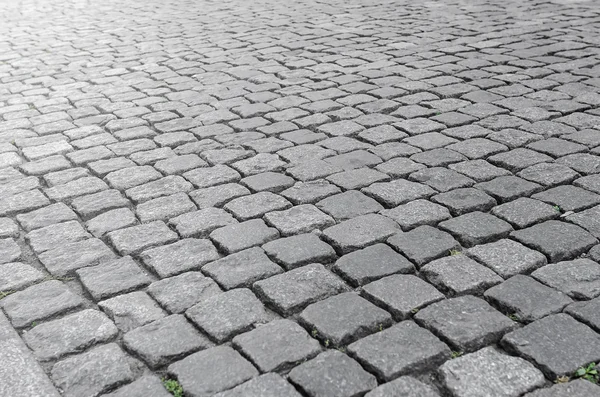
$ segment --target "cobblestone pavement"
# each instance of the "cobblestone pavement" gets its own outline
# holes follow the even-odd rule
[[[600,361],[600,7],[597,1],[463,0],[415,1],[145,0],[0,0],[0,397],[169,397],[163,383],[177,396],[196,397],[375,397],[600,396],[600,388],[574,375],[578,369]]]

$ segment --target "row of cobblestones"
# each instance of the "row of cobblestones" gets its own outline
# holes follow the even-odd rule
[[[600,397],[600,387],[575,375],[578,369],[600,361],[600,11],[597,1],[446,0],[417,2],[399,0],[197,1],[187,0],[0,0],[0,397],[169,397],[163,381],[175,379],[186,397],[488,397]]]

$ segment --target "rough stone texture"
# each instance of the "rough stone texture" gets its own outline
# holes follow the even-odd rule
[[[221,343],[240,333],[247,331],[257,324],[268,322],[270,318],[261,302],[247,289],[235,289],[208,298],[196,304],[186,311],[186,316],[212,338],[219,343]]]
[[[148,293],[163,307],[168,311],[172,313],[180,313],[197,303],[207,298],[216,295],[222,291],[212,279],[205,277],[199,272],[188,272],[183,274],[154,282],[148,288]]]
[[[182,315],[173,315],[163,318],[141,327],[135,329],[125,334],[123,339],[124,345],[128,350],[133,352],[137,355],[148,365],[152,368],[160,367],[200,349],[204,349],[212,346],[211,342],[197,331]]]
[[[202,267],[202,271],[211,277],[226,290],[239,287],[250,287],[254,282],[283,272],[283,270],[269,259],[262,249],[255,247],[232,254],[226,257],[207,264]]]
[[[504,312],[514,314],[521,322],[531,322],[551,314],[561,312],[563,308],[573,302],[570,298],[564,294],[558,291],[548,287],[536,281],[530,277],[522,275],[516,275],[503,283],[487,290],[484,295],[485,297]]]
[[[24,290],[17,292],[6,297],[0,301],[0,306],[4,310],[15,327],[25,327],[30,325],[35,321],[43,320],[55,315],[79,308],[83,305],[83,300],[60,281],[52,280],[37,284],[32,286]]]
[[[532,273],[532,276],[543,283],[561,291],[573,298],[587,300],[600,296],[600,264],[588,259],[577,259],[572,261],[566,261],[548,265],[541,268]]]
[[[218,392],[234,387],[258,375],[258,371],[238,353],[230,347],[218,346],[202,351],[193,354],[176,363],[172,364],[168,367],[168,372],[176,377],[185,391],[192,396],[197,397],[213,395]]]
[[[294,387],[285,380],[280,375],[269,373],[252,379],[230,390],[216,394],[215,397],[301,397]]]
[[[321,350],[319,343],[310,337],[308,333],[297,324],[289,320],[276,320],[264,325],[260,326],[253,330],[244,334],[238,336],[233,339],[233,345],[242,352],[263,372],[274,371],[279,371],[288,369],[300,361],[308,359],[318,354]]]
[[[366,394],[365,397],[385,397],[389,396],[412,397],[439,397],[439,395],[432,387],[425,384],[412,377],[404,376],[397,379],[379,386],[372,391]]]
[[[450,349],[430,332],[425,329],[421,328],[411,321],[405,321],[387,329],[362,339],[348,346],[348,351],[350,355],[362,364],[364,368],[374,373],[380,378],[386,381],[390,381],[402,375],[419,373],[435,368],[450,357]]]
[[[583,229],[577,226],[558,221],[551,220],[522,230],[512,232],[511,236],[523,244],[539,251],[546,255],[551,262],[555,262],[572,259],[585,252],[594,245],[598,243],[598,240]]]
[[[254,282],[254,289],[261,298],[283,315],[287,315],[300,310],[309,304],[349,289],[344,283],[320,264],[310,264],[300,268],[289,271],[283,274],[277,275],[261,281]]]
[[[338,346],[346,345],[380,329],[392,323],[390,314],[352,292],[348,292],[331,297],[310,305],[300,313],[299,320],[307,329],[311,329],[319,339],[329,341],[329,345]]]
[[[139,396],[165,395],[159,379],[170,375],[164,366],[196,352],[197,347],[154,353],[150,346],[124,348],[123,336],[156,322],[157,348],[165,345],[163,334],[188,335],[191,326],[215,344],[218,342],[184,315],[190,309],[249,289],[268,319],[299,321],[301,311],[345,299],[350,290],[360,297],[355,305],[332,305],[336,310],[315,320],[315,328],[337,323],[329,343],[335,338],[373,337],[369,316],[386,310],[397,323],[457,295],[484,296],[500,313],[527,325],[562,311],[598,332],[596,299],[600,298],[600,67],[598,63],[598,9],[596,0],[436,2],[333,0],[255,1],[62,0],[58,1],[0,1],[0,307],[21,336],[85,309],[103,311],[119,330],[118,335],[94,343],[94,332],[73,333],[73,349],[41,363],[48,374],[56,360],[78,357],[102,344],[117,342],[131,366],[132,380],[88,393]],[[187,397],[225,393],[247,381],[235,394],[259,395],[271,385],[283,396],[313,393],[276,376],[251,382],[232,367],[211,376],[210,367],[205,375],[189,370]],[[27,397],[37,397],[7,365],[13,365],[41,394],[56,394],[28,351],[23,352],[11,342],[0,366],[0,384]],[[423,352],[417,343],[398,356],[388,355],[390,368],[407,357],[419,357]],[[303,331],[325,346],[328,339],[309,326]],[[428,373],[419,379],[450,395]],[[328,371],[313,376],[314,385],[325,384]],[[219,319],[245,317],[232,309]],[[385,378],[372,371],[388,395]],[[361,397],[370,390],[343,391]],[[230,346],[234,333],[218,343]],[[469,334],[471,322],[457,326]],[[64,331],[84,326],[68,323]],[[407,390],[407,383],[389,390]],[[426,367],[435,372],[440,363]],[[333,387],[322,393],[336,395]]]
[[[600,387],[586,380],[579,379],[563,384],[556,384],[551,387],[537,390],[533,392],[524,395],[524,397],[563,397],[561,396],[569,397],[584,396],[595,397],[600,396]]]
[[[484,300],[471,296],[464,296],[441,301],[433,304],[415,314],[415,320],[439,336],[459,352],[471,352],[498,341],[508,332],[517,327],[517,324],[493,308]]]
[[[390,312],[394,317],[398,321],[406,319],[413,313],[417,312],[422,308],[430,304],[440,300],[445,299],[445,296],[432,286],[415,276],[411,275],[392,275],[365,285],[363,288],[362,294],[369,300]]]
[[[51,373],[52,378],[59,388],[63,389],[63,395],[71,397],[82,396],[95,396],[113,387],[118,386],[133,379],[133,374],[125,354],[117,345],[113,343],[95,348],[79,356],[71,357],[59,362],[53,366]]]
[[[499,352],[491,346],[448,362],[442,365],[439,370],[441,383],[456,397],[474,397],[478,396],[503,397],[519,397],[524,393],[544,385],[545,381],[542,373],[530,363],[520,358],[508,356]]]
[[[139,291],[118,296],[98,303],[99,307],[111,318],[122,332],[126,332],[159,319],[166,315],[164,312],[145,292]]]
[[[356,362],[344,354],[334,350],[323,353],[311,360],[298,366],[291,371],[289,375],[290,381],[301,389],[310,397],[337,397],[361,395],[377,386],[377,381],[375,377],[367,372]]]
[[[203,265],[208,262],[219,258],[219,254],[211,242],[206,239],[184,239],[175,243],[159,247],[144,251],[140,256],[145,265],[153,269],[159,276],[164,277],[172,276],[178,274],[191,270],[197,270]]]
[[[0,370],[0,391],[1,395],[12,396],[58,397],[61,395],[52,383],[40,365],[35,359],[32,354],[27,348],[17,333],[11,326],[4,314],[0,313],[0,359],[2,359],[3,364]]]
[[[332,269],[353,286],[363,285],[369,282],[394,273],[410,273],[414,271],[414,267],[408,260],[385,244],[376,244],[363,249],[347,254],[338,259]]]
[[[504,347],[535,363],[549,379],[554,379],[559,376],[570,375],[580,367],[600,360],[600,337],[589,327],[578,322],[566,314],[555,314],[534,322],[522,328],[505,335],[501,342]]]
[[[66,354],[80,352],[93,345],[111,340],[117,335],[118,330],[114,324],[103,313],[96,310],[87,309],[82,311],[69,315],[57,320],[38,325],[31,330],[24,334],[24,340],[33,351],[36,356],[43,360],[47,360],[59,358]]]
[[[517,274],[528,273],[546,264],[547,262],[546,257],[542,254],[536,251],[530,249],[514,241],[507,239],[503,239],[493,243],[479,245],[465,251],[465,254],[486,266],[504,278],[508,278]]]

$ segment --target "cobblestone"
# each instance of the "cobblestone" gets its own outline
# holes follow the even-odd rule
[[[28,2],[0,2],[0,360],[0,394],[19,396],[167,396],[161,379],[168,376],[182,384],[185,396],[434,396],[590,394],[580,380],[549,387],[559,374],[571,376],[578,367],[597,362],[600,237],[600,103],[597,10],[594,0],[534,2],[499,1],[414,3],[398,0],[373,2],[326,0],[319,2],[164,1],[90,2],[71,0]]]

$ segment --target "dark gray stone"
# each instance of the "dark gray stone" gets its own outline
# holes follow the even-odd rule
[[[233,340],[233,345],[254,363],[262,372],[279,371],[288,369],[301,361],[316,356],[321,350],[319,343],[310,337],[308,333],[297,324],[286,319],[270,322],[244,334],[236,336]]]
[[[269,322],[270,318],[261,302],[247,289],[235,289],[208,298],[200,302],[193,306],[185,312],[187,317],[192,321],[213,339],[219,343],[225,342],[240,333],[245,332],[253,328],[256,324]]]
[[[523,196],[528,196],[542,189],[541,185],[513,176],[500,176],[490,181],[478,183],[473,187],[482,190],[498,200],[501,203],[508,202]]]
[[[165,317],[165,312],[144,292],[139,291],[117,296],[113,298],[99,302],[98,305],[115,323],[122,332],[127,332],[136,328]]]
[[[483,264],[504,278],[508,278],[517,274],[528,273],[545,265],[547,261],[544,255],[538,252],[525,247],[517,242],[507,239],[503,239],[496,242],[476,246],[467,250],[465,254]]]
[[[151,368],[155,369],[168,364],[189,354],[201,349],[205,349],[212,346],[211,342],[197,331],[192,325],[188,323],[183,315],[171,315],[135,329],[125,334],[123,338],[125,348],[138,356]]]
[[[600,297],[588,301],[578,302],[572,303],[571,305],[567,306],[564,312],[569,314],[575,318],[579,321],[593,328],[596,332],[600,332]]]
[[[234,253],[255,246],[264,244],[279,237],[279,233],[277,229],[268,227],[265,222],[259,219],[254,219],[237,224],[233,224],[217,229],[210,234],[211,240],[228,254]]]
[[[87,291],[91,294],[94,299],[99,300],[104,299],[119,294],[132,291],[147,286],[151,281],[147,273],[140,268],[130,257],[125,257],[120,259],[94,266],[78,270],[77,274]]]
[[[433,227],[424,225],[405,233],[398,233],[388,239],[387,242],[404,255],[420,267],[433,260],[450,254],[452,251],[460,248],[460,246],[452,236]]]
[[[44,360],[51,360],[59,358],[70,353],[78,353],[83,351],[89,347],[99,343],[106,342],[116,337],[118,330],[114,324],[103,313],[96,310],[88,309],[66,316],[60,319],[44,323],[36,326],[22,335],[25,341],[39,359]]]
[[[518,228],[523,228],[548,220],[556,218],[561,214],[551,206],[540,201],[524,197],[522,197],[513,201],[494,207],[491,211],[492,214],[508,222]]]
[[[153,375],[147,375],[143,376],[135,381],[118,389],[118,390],[112,393],[104,395],[106,397],[170,397],[171,395],[165,388],[159,378]]]
[[[234,387],[258,375],[258,371],[246,360],[238,353],[230,347],[222,346],[218,346],[202,351],[193,354],[173,364],[168,367],[168,372],[177,379],[187,394],[192,397],[201,397],[214,395],[214,394]]]
[[[308,305],[314,302],[345,291],[349,289],[344,283],[320,264],[310,264],[300,268],[256,282],[253,287],[259,297],[281,314],[288,315],[301,310]]]
[[[486,212],[496,205],[496,200],[482,191],[472,188],[464,188],[462,189],[457,189],[442,193],[432,197],[432,201],[448,207],[453,216],[459,216],[466,213],[476,211]]]
[[[394,207],[417,199],[426,198],[436,193],[434,190],[427,186],[419,183],[407,181],[402,179],[399,179],[391,182],[375,183],[367,188],[362,189],[363,192],[368,195],[373,197],[384,204],[389,207]]]
[[[348,351],[351,357],[355,358],[366,369],[384,381],[390,381],[400,376],[408,374],[416,374],[436,368],[450,357],[450,349],[429,331],[418,326],[413,321],[404,321],[387,329],[364,338],[348,346]]]
[[[553,385],[552,387],[537,390],[533,392],[524,395],[524,397],[576,397],[580,396],[591,397],[600,397],[600,387],[586,380],[578,379],[567,383]]]
[[[52,280],[37,284],[32,286],[24,290],[11,294],[0,300],[0,305],[10,319],[14,327],[20,328],[28,326],[37,321],[44,320],[53,316],[77,309],[83,305],[83,300],[60,281]]]
[[[252,379],[230,390],[216,394],[215,397],[301,397],[294,387],[279,375],[272,373],[268,373]]]
[[[550,262],[555,262],[572,259],[587,251],[599,241],[583,229],[577,226],[554,220],[550,220],[543,223],[524,229],[512,232],[510,236],[525,245],[544,253],[548,258]]]
[[[349,219],[365,214],[377,212],[383,209],[383,206],[373,199],[355,190],[351,190],[346,192],[334,195],[317,202],[316,205],[319,209],[330,215],[338,221]]]
[[[581,188],[573,186],[560,186],[535,194],[531,198],[540,200],[552,205],[558,205],[562,211],[580,211],[594,206],[600,203],[600,195],[593,193]]]
[[[418,226],[427,225],[434,226],[441,221],[451,218],[450,212],[444,207],[440,205],[432,203],[426,200],[420,199],[409,202],[406,204],[400,205],[390,210],[383,210],[379,213],[393,219],[401,226],[403,230],[409,230]]]
[[[203,265],[220,257],[216,249],[208,239],[194,239],[190,238],[181,240],[175,243],[147,250],[142,253],[140,257],[144,264],[152,269],[161,277],[167,277],[175,275],[191,270],[199,270]]]
[[[368,214],[351,219],[334,226],[325,229],[323,233],[324,238],[334,246],[339,253],[346,253],[363,248],[374,243],[381,242],[393,234],[400,231],[399,226],[391,219],[375,214]]]
[[[348,344],[390,325],[392,321],[390,314],[352,292],[337,295],[312,304],[300,313],[299,319],[306,329],[312,329],[313,336],[323,341],[329,346],[343,346]]]
[[[337,257],[333,248],[319,239],[315,234],[309,233],[280,239],[267,243],[262,247],[269,256],[277,263],[281,264],[287,270],[295,268],[311,263],[320,262],[325,263],[330,262]]]
[[[422,275],[439,289],[444,292],[450,295],[481,294],[488,288],[502,282],[502,278],[486,267],[461,254],[457,254],[436,260],[428,264],[421,269]]]
[[[501,342],[503,347],[535,363],[549,379],[555,379],[560,376],[570,376],[580,367],[600,360],[600,336],[587,326],[578,322],[566,314],[556,314],[544,318],[505,335]]]
[[[533,272],[532,276],[543,283],[561,291],[575,299],[584,300],[588,300],[600,296],[600,264],[588,259],[583,258],[570,261],[565,261],[545,266]]]
[[[413,273],[414,267],[408,260],[385,244],[376,244],[374,245],[345,255],[335,262],[333,270],[352,285],[357,286],[363,285],[371,281],[396,273]]]
[[[472,296],[463,296],[437,302],[419,311],[415,316],[415,320],[423,326],[429,329],[445,341],[457,351],[464,352],[472,352],[491,344],[498,342],[504,335],[516,328],[519,325],[496,310],[483,300]]]
[[[65,359],[54,365],[51,372],[51,376],[57,387],[63,390],[63,396],[70,397],[94,397],[115,387],[133,380],[133,373],[125,355],[117,344],[111,343],[93,349],[83,354]]]
[[[440,367],[439,372],[440,380],[444,387],[457,397],[473,397],[478,396],[501,397],[519,397],[524,393],[546,384],[543,374],[530,363],[520,358],[506,355],[501,353],[492,347],[488,347],[447,362]]]
[[[480,212],[472,212],[440,223],[439,227],[455,236],[462,245],[466,247],[470,247],[479,244],[485,243],[507,237],[509,233],[513,230],[509,224],[491,215]]]
[[[530,277],[522,275],[516,275],[501,284],[491,288],[485,292],[484,296],[497,307],[505,313],[514,314],[519,321],[528,323],[539,319],[551,314],[560,313],[565,306],[573,302],[570,298],[564,294],[554,289],[548,287],[536,281]]]
[[[445,296],[432,286],[415,276],[411,275],[392,275],[365,285],[362,291],[362,295],[377,305],[392,313],[394,319],[399,321],[407,319],[414,313],[427,305],[445,298]]]
[[[335,224],[335,221],[312,204],[305,204],[296,206],[284,211],[271,212],[265,215],[266,222],[280,231],[282,235],[287,236],[295,234],[310,232],[317,229],[321,229]]]
[[[408,376],[404,376],[395,380],[381,385],[365,395],[365,397],[387,397],[391,396],[404,397],[439,397],[439,394],[431,387],[421,382],[414,378]]]
[[[298,366],[291,371],[288,379],[310,397],[336,397],[357,396],[361,395],[377,386],[377,381],[375,377],[367,372],[355,361],[339,351],[331,350],[321,354],[309,361]]]
[[[169,229],[163,222],[156,221],[147,224],[139,225],[111,232],[107,234],[108,239],[111,243],[121,255],[137,254],[146,249],[154,246],[171,243],[177,240],[177,234]]]
[[[172,313],[181,313],[197,303],[220,293],[221,289],[212,279],[205,277],[199,272],[194,272],[190,271],[180,275],[153,282],[148,288],[148,293],[163,307],[168,311]]]
[[[284,272],[281,268],[272,262],[266,255],[262,249],[255,247],[232,254],[203,266],[202,271],[211,277],[226,290],[239,287],[250,287],[254,282]]]

